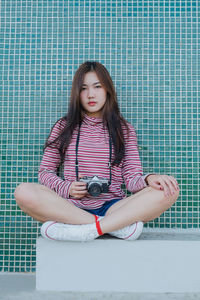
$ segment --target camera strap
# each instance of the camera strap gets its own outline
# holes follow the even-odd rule
[[[80,137],[80,125],[79,128],[76,141],[76,157],[75,166],[76,176],[76,180],[79,181],[78,172],[78,149]],[[112,150],[112,141],[110,135],[109,136],[109,161],[108,165],[110,173],[110,176],[109,185],[111,185],[112,174],[111,171],[111,166]]]

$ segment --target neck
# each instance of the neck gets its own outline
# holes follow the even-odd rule
[[[87,116],[92,117],[98,119],[102,119],[102,114],[100,113],[95,113],[85,112],[85,113]]]

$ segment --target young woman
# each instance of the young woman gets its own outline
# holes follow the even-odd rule
[[[46,143],[43,158],[39,170],[39,184],[33,183],[22,183],[15,189],[15,197],[18,204],[24,212],[43,223],[40,233],[46,238],[60,240],[89,241],[94,239],[103,234],[108,233],[119,238],[130,240],[136,240],[142,232],[143,224],[159,216],[174,204],[179,194],[179,187],[176,179],[169,175],[151,174],[143,175],[137,147],[137,141],[134,129],[120,114],[115,89],[111,78],[106,68],[98,62],[85,62],[79,67],[74,76],[71,93],[71,98],[67,115],[57,121],[53,127]],[[128,189],[133,194],[127,198],[121,187],[123,181]],[[63,162],[64,168],[64,179],[58,176],[58,169]]]

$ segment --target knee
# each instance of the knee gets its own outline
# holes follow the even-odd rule
[[[28,206],[33,205],[33,184],[31,183],[22,183],[18,185],[14,192],[14,196],[18,205],[21,207],[25,207]]]
[[[179,196],[180,192],[180,190],[174,190],[173,195],[168,196],[168,201],[172,202],[171,203],[172,206],[174,203],[175,203]],[[175,181],[177,180],[175,178],[171,176]]]
[[[179,196],[179,190],[174,191],[174,194],[165,195],[164,191],[158,190],[152,187],[148,187],[149,190],[152,194],[153,199],[155,204],[156,202],[159,207],[163,207],[163,209],[167,209],[169,208],[175,203]]]
[[[175,190],[177,191],[173,191],[175,192],[172,194],[165,195],[164,192],[162,192],[163,196],[161,198],[161,202],[163,205],[164,206],[168,206],[169,208],[175,203],[179,196],[179,190]]]

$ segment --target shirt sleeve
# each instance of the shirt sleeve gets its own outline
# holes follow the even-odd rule
[[[142,189],[147,186],[145,179],[149,174],[144,175],[143,172],[138,150],[136,133],[135,132],[134,128],[129,124],[128,123],[129,129],[129,135],[125,133],[125,156],[123,160],[122,171],[122,176],[123,176],[126,187],[129,191],[134,193]]]
[[[60,156],[58,148],[55,147],[57,146],[51,145],[53,146],[49,146],[45,149],[39,169],[38,176],[39,183],[49,188],[54,191],[59,195],[64,198],[69,198],[69,188],[71,184],[71,182],[66,180],[61,179],[58,175],[57,177],[57,172],[61,162]],[[63,122],[59,120],[54,126],[52,130],[48,139],[49,142],[53,141],[59,134],[63,128]]]

